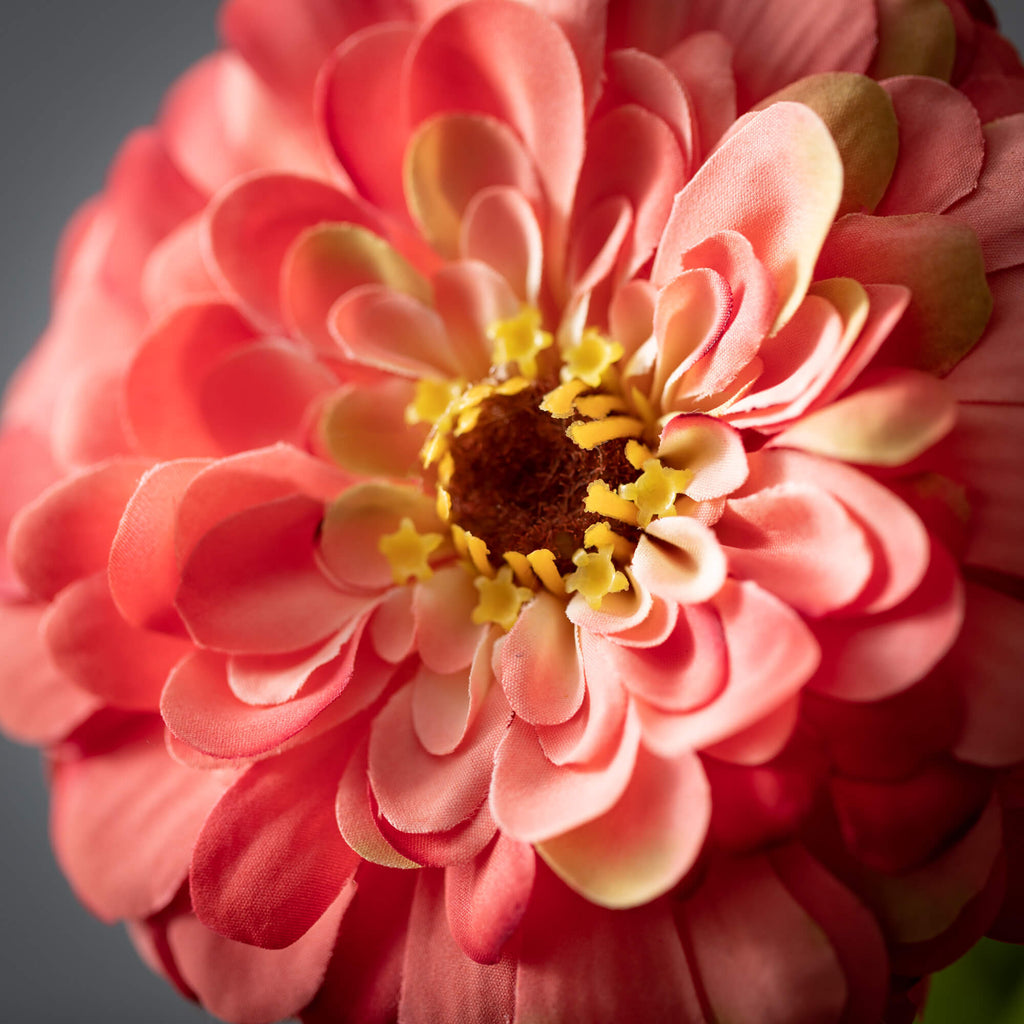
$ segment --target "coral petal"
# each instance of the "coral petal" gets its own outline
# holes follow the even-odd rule
[[[334,817],[334,798],[350,738],[333,732],[252,767],[228,790],[206,820],[193,851],[190,878],[191,899],[196,915],[205,926],[230,939],[266,949],[281,949],[297,941],[319,920],[354,873],[361,860],[342,839]]]
[[[53,780],[52,833],[57,856],[80,898],[103,920],[146,917],[165,907],[185,880],[190,852],[205,818],[228,784],[220,774],[189,770],[172,761],[165,750],[159,718],[151,716],[137,720],[134,731],[122,736],[111,750],[80,760],[56,762]]]
[[[690,752],[667,760],[641,747],[628,785],[617,803],[603,815],[571,831],[538,843],[537,852],[566,883],[597,905],[615,909],[635,907],[653,900],[673,887],[692,866],[702,846],[711,816],[710,788],[699,758]]]

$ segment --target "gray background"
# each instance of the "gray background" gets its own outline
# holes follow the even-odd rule
[[[25,0],[5,5],[0,40],[0,233],[0,379],[5,379],[46,324],[51,262],[61,227],[80,202],[101,188],[106,168],[120,140],[135,126],[152,121],[165,88],[192,62],[215,47],[215,0]],[[47,840],[46,794],[37,753],[0,740],[0,1021],[4,1024],[61,1024],[100,1022],[132,1024],[198,1024],[211,1018],[181,999],[139,962],[122,930],[101,925],[78,905],[55,865]],[[996,0],[1006,33],[1024,47],[1024,11],[1019,0]]]

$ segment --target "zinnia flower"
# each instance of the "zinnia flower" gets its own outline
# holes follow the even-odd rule
[[[894,1022],[912,1018],[926,977],[988,933],[1021,938],[1024,756],[1021,321],[1024,310],[1024,71],[982,3],[966,0],[464,1],[228,0],[221,13],[226,45],[173,87],[157,125],[126,142],[103,193],[67,229],[51,327],[9,391],[1,440],[7,521],[0,715],[8,732],[50,752],[55,850],[78,895],[102,919],[126,919],[142,955],[180,989],[226,1020],[254,1024],[297,1014],[306,1022]]]

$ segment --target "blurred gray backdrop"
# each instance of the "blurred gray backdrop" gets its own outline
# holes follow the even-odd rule
[[[215,48],[216,0],[26,0],[5,6],[0,41],[0,238],[0,380],[5,380],[46,324],[51,263],[61,227],[80,202],[101,188],[105,170],[120,140],[134,127],[152,121],[165,89],[190,63]],[[0,1023],[8,1024],[199,1024],[212,1018],[181,999],[138,960],[122,930],[100,924],[78,905],[54,863],[47,839],[46,795],[38,754],[0,740]],[[1006,33],[1024,49],[1024,7],[1019,0],[994,0]]]

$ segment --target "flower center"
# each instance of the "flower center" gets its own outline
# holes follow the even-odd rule
[[[570,421],[555,418],[541,408],[547,389],[536,381],[514,395],[493,394],[481,403],[473,428],[449,439],[450,471],[445,488],[450,498],[450,520],[484,542],[497,559],[509,551],[527,554],[541,548],[552,550],[559,573],[572,571],[574,553],[583,546],[587,529],[602,518],[585,507],[590,484],[600,479],[612,489],[635,482],[638,473],[626,458],[624,440],[615,440],[584,450],[566,434],[570,422],[586,423],[577,412]],[[636,539],[636,530],[626,526],[630,539]]]

